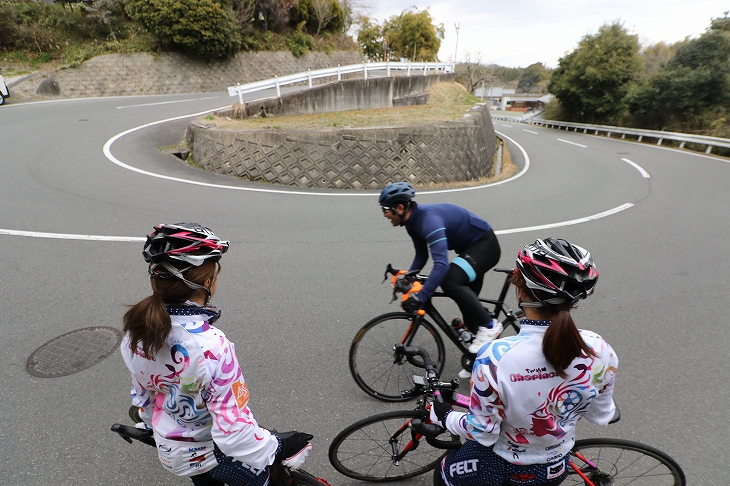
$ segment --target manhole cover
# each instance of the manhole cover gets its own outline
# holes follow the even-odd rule
[[[122,339],[122,332],[116,328],[108,327],[90,327],[69,332],[46,343],[33,352],[26,362],[26,369],[31,375],[44,378],[65,376],[88,368],[98,363],[116,351]]]

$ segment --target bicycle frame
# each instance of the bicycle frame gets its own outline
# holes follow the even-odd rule
[[[463,341],[458,333],[442,316],[433,304],[433,298],[448,297],[444,292],[438,291],[433,293],[431,300],[426,304],[423,310],[461,352],[464,368],[469,369],[476,354],[468,352],[468,344]],[[491,312],[496,320],[500,320],[504,324],[512,326],[516,332],[519,332],[518,320],[521,317],[504,303],[511,284],[510,279],[514,269],[496,268],[492,271],[507,274],[497,299],[478,298],[481,303],[493,306]],[[416,314],[410,327],[400,343],[408,347],[424,315]],[[504,315],[504,320],[500,319]]]

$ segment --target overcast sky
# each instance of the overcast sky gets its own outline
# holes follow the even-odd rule
[[[642,44],[650,45],[661,41],[672,43],[687,37],[698,37],[709,26],[712,18],[722,17],[725,11],[730,10],[730,0],[507,0],[371,0],[373,8],[368,15],[380,23],[414,5],[420,10],[428,7],[435,24],[444,24],[445,34],[439,54],[439,60],[448,61],[456,55],[458,61],[464,61],[466,54],[474,61],[481,51],[481,61],[509,67],[525,67],[538,61],[551,68],[557,67],[558,60],[576,47],[583,36],[596,33],[603,23],[619,20],[633,33],[638,35]],[[459,23],[458,45],[455,23]]]

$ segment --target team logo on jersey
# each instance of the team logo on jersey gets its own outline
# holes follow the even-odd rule
[[[561,461],[560,463],[548,466],[547,471],[547,479],[549,480],[557,478],[563,474],[565,470],[565,461]]]
[[[451,476],[467,474],[477,472],[477,465],[479,461],[478,459],[472,459],[451,464],[450,467],[449,472]]]
[[[242,381],[236,381],[232,386],[232,390],[234,394],[235,399],[239,409],[243,410],[246,406],[250,396],[247,387],[246,383]]]

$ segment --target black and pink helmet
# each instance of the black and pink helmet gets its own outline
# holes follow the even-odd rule
[[[526,246],[519,252],[516,264],[524,278],[527,286],[539,302],[548,307],[558,304],[567,303],[573,304],[593,293],[599,274],[590,253],[586,250],[563,239],[547,238]]]
[[[208,228],[196,223],[178,223],[174,224],[161,224],[154,227],[154,231],[147,236],[143,251],[144,260],[150,265],[149,271],[151,275],[163,278],[179,277],[184,272],[194,266],[199,266],[209,259],[216,261],[228,250],[229,242],[221,240]]]

